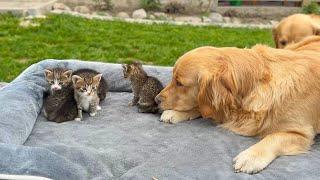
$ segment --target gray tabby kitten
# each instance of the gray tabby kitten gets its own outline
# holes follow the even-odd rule
[[[126,64],[122,65],[123,69],[124,78],[128,78],[131,82],[132,88],[133,94],[134,92],[134,97],[131,103],[129,103],[129,106],[133,106],[137,105],[138,107],[138,111],[142,113],[154,113],[158,112],[159,109],[154,99],[160,92],[163,88],[163,86],[161,82],[156,78],[151,76],[148,76],[146,72],[142,69],[142,63],[136,61],[130,64]]]
[[[101,74],[93,70],[89,69],[81,69],[79,70],[74,72],[72,78],[74,90],[74,97],[77,103],[78,114],[75,120],[80,121],[82,120],[82,111],[84,111],[89,112],[90,116],[95,116],[98,110],[101,110],[101,107],[99,105],[100,101],[104,100],[106,96],[107,90],[107,84]]]
[[[72,70],[70,70],[59,68],[54,69],[45,69],[44,71],[45,77],[49,85],[50,85],[49,90],[49,94],[46,98],[45,96],[43,108],[44,115],[49,121],[53,121],[59,123],[76,119],[77,113],[76,102],[73,95],[74,93],[71,80]]]

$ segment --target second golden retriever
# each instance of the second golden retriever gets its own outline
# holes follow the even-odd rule
[[[267,167],[276,157],[284,155],[294,155],[305,152],[309,149],[316,134],[320,132],[320,51],[309,50],[311,46],[320,48],[320,37],[313,37],[305,40],[290,49],[274,49],[260,44],[250,49],[204,47],[198,48],[187,53],[178,59],[174,67],[172,80],[167,86],[156,98],[160,106],[164,111],[160,120],[169,123],[174,123],[199,117],[210,118],[219,123],[225,128],[244,136],[257,136],[262,137],[261,141],[242,152],[234,158],[234,168],[235,172],[256,173]]]
[[[274,28],[272,29],[274,41],[277,48],[283,48],[290,44],[299,42],[306,37],[314,35],[319,35],[320,33],[320,16],[316,15],[296,14],[294,14],[280,21],[278,25],[274,26]]]

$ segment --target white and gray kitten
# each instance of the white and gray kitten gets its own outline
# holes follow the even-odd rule
[[[105,99],[107,90],[107,84],[105,80],[103,79],[102,74],[90,69],[80,69],[82,70],[75,71],[73,74],[72,78],[74,90],[74,97],[77,103],[78,115],[75,120],[80,121],[82,120],[82,111],[89,112],[90,116],[95,116],[98,110],[102,110],[99,104],[101,100]]]

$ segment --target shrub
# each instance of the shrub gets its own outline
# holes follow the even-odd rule
[[[142,8],[148,11],[157,10],[161,9],[160,8],[160,0],[140,0],[140,4]]]
[[[310,4],[303,7],[302,12],[306,14],[319,14],[319,6],[317,2],[314,1],[310,3]]]
[[[96,4],[96,8],[100,10],[112,10],[114,6],[114,3],[113,5],[112,0],[93,0]]]
[[[184,5],[178,2],[174,1],[172,2],[171,2],[167,4],[166,4],[164,8],[167,13],[175,14],[182,13],[186,10],[184,9],[186,9]]]

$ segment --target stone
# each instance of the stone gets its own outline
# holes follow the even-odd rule
[[[198,17],[194,16],[179,16],[181,17],[177,17],[176,16],[175,21],[178,21],[191,23],[197,24],[195,23],[201,23],[202,21],[202,19]]]
[[[226,23],[231,23],[231,18],[229,17],[223,17],[223,21]]]
[[[143,19],[147,18],[147,14],[145,10],[143,9],[137,9],[139,10],[135,10],[132,14],[132,18],[137,19]]]
[[[129,13],[123,12],[119,12],[116,16],[120,18],[129,18],[131,17],[127,14]]]
[[[232,23],[235,24],[241,24],[241,20],[239,18],[233,17],[232,19]]]
[[[155,19],[164,20],[168,20],[169,18],[170,17],[166,14],[162,12],[155,12],[153,15],[157,18]]]
[[[160,17],[167,17],[167,14],[166,14],[162,12],[156,12],[154,13],[153,13],[155,17],[159,18]]]
[[[74,8],[74,12],[75,11],[79,13],[85,14],[89,14],[90,13],[90,9],[86,6],[77,6]]]
[[[273,27],[274,26],[278,24],[279,22],[280,21],[271,20],[270,23]]]
[[[209,17],[203,16],[202,18],[202,22],[207,23],[211,23],[211,19]]]
[[[217,13],[210,13],[209,17],[211,20],[211,22],[219,22],[217,23],[222,22],[223,22],[223,16],[221,14]]]
[[[55,3],[52,8],[54,9],[52,10],[60,10],[71,11],[70,7],[69,7],[66,5],[62,3]]]
[[[153,20],[157,18],[153,15],[149,15],[149,19],[152,19]]]

